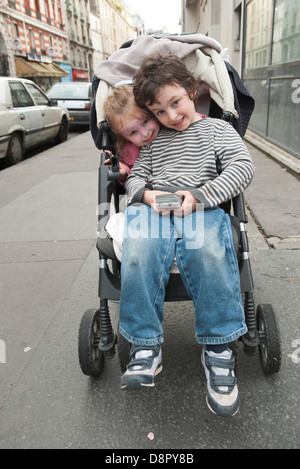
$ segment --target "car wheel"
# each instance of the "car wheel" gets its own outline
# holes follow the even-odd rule
[[[60,125],[58,134],[57,135],[55,139],[55,143],[58,144],[65,142],[68,138],[68,131],[69,131],[67,119],[63,118]]]
[[[12,135],[9,144],[7,152],[7,159],[10,165],[13,165],[18,163],[22,161],[23,159],[23,150],[21,138],[17,133],[13,134]]]

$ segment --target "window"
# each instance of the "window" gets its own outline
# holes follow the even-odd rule
[[[56,13],[55,4],[54,0],[52,0],[52,9],[54,21],[56,18]]]
[[[19,33],[18,24],[16,23],[12,23],[13,35],[14,39],[15,38],[19,37]]]
[[[14,107],[23,107],[34,106],[34,104],[30,96],[23,85],[21,83],[17,82],[10,82],[9,85],[11,91],[12,99]]]
[[[45,0],[45,12],[47,20],[50,19],[50,12],[48,0]]]
[[[36,53],[35,40],[34,35],[34,31],[31,29],[29,29],[29,33],[30,43],[31,51],[32,53]]]
[[[41,54],[44,55],[46,54],[44,42],[44,36],[42,32],[40,32],[39,35],[40,40],[40,44]]]
[[[247,70],[278,64],[292,62],[300,59],[300,17],[299,0],[266,0],[262,2],[259,0],[251,0],[247,6],[247,20],[245,65]]]
[[[262,67],[269,65],[270,59],[270,49],[272,29],[273,0],[266,0],[262,3],[258,0],[253,0],[247,4],[247,20],[246,43],[246,69],[252,69]]]
[[[25,11],[27,15],[31,16],[31,13],[30,0],[25,0]]]
[[[274,25],[273,43],[272,60],[272,64],[277,64],[289,62],[300,59],[300,21],[299,0],[276,0],[275,4]]]
[[[35,0],[35,3],[36,11],[40,12],[38,11],[40,11],[39,0]]]
[[[62,39],[62,49],[64,58],[66,58],[67,54],[67,47],[65,39]]]
[[[61,5],[59,1],[57,6],[58,12],[58,20],[60,24],[63,24],[63,20],[62,15]]]
[[[32,84],[28,84],[26,85],[30,91],[37,105],[48,105],[49,103],[49,102],[45,95],[37,88]]]

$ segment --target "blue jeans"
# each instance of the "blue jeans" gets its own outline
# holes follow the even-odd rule
[[[121,272],[121,293],[119,313],[119,331],[129,342],[140,345],[153,345],[162,343],[164,339],[162,325],[165,288],[169,278],[169,271],[175,256],[186,291],[194,303],[196,339],[199,344],[222,344],[231,342],[247,332],[240,290],[239,268],[233,243],[230,218],[222,209],[218,208],[195,212],[183,218],[159,216],[149,206],[142,204],[138,206],[129,206],[125,213],[124,235]]]

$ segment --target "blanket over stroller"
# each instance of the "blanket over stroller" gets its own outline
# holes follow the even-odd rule
[[[231,112],[235,118],[239,117],[234,105],[234,98],[231,84],[225,63],[221,55],[222,47],[217,41],[201,34],[190,34],[186,35],[170,36],[157,39],[152,36],[140,36],[134,40],[131,46],[127,48],[119,49],[111,55],[107,61],[100,62],[96,67],[95,74],[100,80],[96,96],[96,103],[97,127],[101,127],[101,122],[105,120],[103,112],[103,103],[107,96],[111,93],[113,88],[126,83],[133,83],[133,78],[140,66],[144,58],[151,54],[156,52],[165,53],[171,52],[182,58],[190,72],[197,78],[200,78],[202,85],[200,85],[199,94],[206,92],[208,86],[210,96],[220,107],[224,111]]]

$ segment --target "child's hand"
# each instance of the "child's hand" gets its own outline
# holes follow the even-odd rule
[[[143,203],[147,204],[148,205],[156,212],[160,215],[164,216],[165,215],[169,215],[170,213],[170,209],[166,208],[166,209],[157,208],[156,197],[157,195],[162,194],[168,194],[168,192],[160,191],[158,191],[146,190],[143,195],[143,200],[142,198]]]
[[[126,180],[128,174],[127,173],[126,168],[121,164],[123,163],[119,163],[119,167],[120,179],[122,182]]]
[[[172,213],[173,211],[174,216],[181,217],[181,218],[195,211],[196,211],[196,207],[199,202],[191,193],[190,191],[179,191],[175,192],[183,196],[183,201],[182,206],[176,209],[173,209]]]
[[[104,164],[110,167],[111,166],[111,162],[110,157],[112,156],[113,156],[111,152],[108,150],[104,150],[104,151],[109,157],[109,158],[104,161]]]
[[[120,181],[124,182],[126,179],[128,174],[127,173],[126,168],[121,164],[123,163],[119,163],[119,165]],[[106,165],[109,167],[111,167],[111,162],[110,158],[106,159],[104,162],[105,166]],[[113,156],[111,152],[107,150],[104,151],[110,156]]]
[[[172,208],[157,208],[156,199],[156,195],[163,194],[169,194],[169,192],[159,191],[155,191],[145,190],[143,197],[142,202],[152,207],[151,208],[161,216],[169,216],[171,212],[176,216],[181,218],[195,211],[199,202],[189,191],[177,191],[177,193],[183,196],[183,201],[182,206],[176,209]]]

